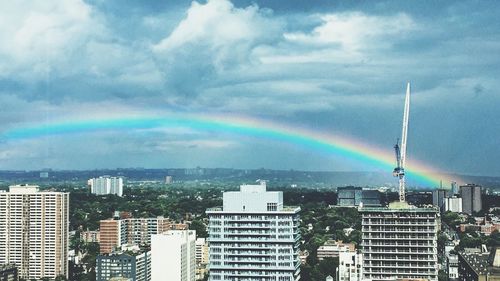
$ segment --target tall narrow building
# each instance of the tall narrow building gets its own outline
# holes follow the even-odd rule
[[[438,225],[438,208],[419,208],[409,205],[405,202],[396,202],[385,208],[361,208],[362,220],[362,234],[363,272],[364,278],[374,281],[405,279],[419,279],[434,281],[438,281],[437,239]]]
[[[69,193],[46,191],[39,191],[38,186],[17,185],[10,187],[9,192],[0,192],[0,264],[14,264],[18,269],[19,278],[28,279],[41,279],[46,277],[52,279],[58,276],[68,276],[68,237],[69,217],[68,213]]]
[[[208,209],[207,213],[209,220],[209,280],[214,281],[260,280],[265,281],[296,281],[300,279],[300,260],[298,255],[300,235],[298,228],[300,207],[283,207],[283,192],[267,192],[265,182],[258,185],[242,185],[239,192],[224,192],[223,197],[223,207]]]

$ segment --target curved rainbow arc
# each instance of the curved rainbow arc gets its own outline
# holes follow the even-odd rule
[[[390,173],[394,166],[393,152],[385,151],[353,139],[311,130],[304,128],[287,126],[283,124],[244,117],[236,116],[198,115],[184,115],[182,116],[117,118],[91,119],[70,122],[68,121],[9,130],[3,133],[2,138],[8,140],[29,139],[48,135],[89,132],[103,130],[138,129],[147,129],[185,127],[205,131],[220,131],[286,142],[337,155],[386,170]],[[408,163],[407,173],[410,178],[419,182],[435,187],[439,186],[440,180],[452,182],[453,178],[446,176],[438,178],[428,172],[437,170],[418,161],[411,159]]]

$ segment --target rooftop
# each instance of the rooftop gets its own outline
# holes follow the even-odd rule
[[[493,274],[500,277],[500,267],[495,266],[491,266],[490,255],[488,252],[484,253],[476,253],[469,251],[461,251],[459,254],[472,269],[479,275]]]
[[[391,202],[388,207],[363,207],[359,210],[362,212],[416,212],[427,212],[425,213],[434,212],[438,212],[438,209],[435,207],[418,207],[411,205],[406,202]]]

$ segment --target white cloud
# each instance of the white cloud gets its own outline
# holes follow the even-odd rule
[[[41,1],[0,1],[0,56],[5,57],[0,64],[1,75],[12,73],[19,75],[20,70],[36,74],[44,74],[69,63],[68,58],[83,44],[91,37],[103,32],[104,26],[94,18],[92,8],[81,0],[53,1]]]
[[[243,8],[237,8],[228,0],[209,0],[205,5],[194,1],[188,10],[186,16],[168,36],[153,46],[153,51],[167,64],[183,64],[199,64],[196,68],[201,69],[206,68],[221,72],[229,68],[238,68],[250,63],[251,50],[258,45],[268,43],[281,35],[282,21],[270,17],[270,12],[253,5]]]
[[[338,44],[344,51],[353,52],[373,47],[373,39],[379,39],[386,36],[400,35],[415,28],[415,22],[407,15],[402,13],[392,16],[373,16],[364,14],[359,12],[347,13],[321,15],[322,24],[313,29],[310,33],[297,32],[287,33],[284,36],[287,40],[297,42],[309,44]],[[377,42],[378,45],[383,42]]]

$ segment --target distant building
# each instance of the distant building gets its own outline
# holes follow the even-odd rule
[[[298,256],[300,236],[298,228],[300,207],[287,207],[283,205],[283,193],[279,191],[266,191],[265,181],[258,185],[240,185],[240,191],[223,192],[223,208],[212,208],[207,210],[209,221],[209,266],[210,270],[209,281],[223,280],[268,280],[291,281],[300,280],[300,260]]]
[[[0,281],[17,281],[18,279],[18,273],[17,268],[13,265],[0,265]]]
[[[42,179],[47,179],[49,176],[49,172],[45,171],[43,171],[39,173],[39,177]]]
[[[165,184],[172,184],[173,182],[173,177],[171,176],[166,176],[165,179]]]
[[[80,240],[86,243],[99,243],[100,241],[100,232],[98,231],[92,231],[86,230],[88,231],[82,231],[80,234]]]
[[[53,279],[60,275],[68,277],[69,201],[69,193],[46,191],[39,191],[38,186],[22,185],[15,185],[9,187],[9,192],[0,192],[0,264],[11,264],[17,267],[19,277],[25,279],[39,279],[46,278]]]
[[[454,196],[459,195],[459,190],[457,182],[453,181],[451,184],[451,196],[448,197],[450,197]]]
[[[447,196],[448,191],[443,189],[432,190],[433,204],[434,206],[438,207],[441,212],[444,212],[445,208],[445,200]]]
[[[455,197],[451,197],[449,198],[445,198],[444,205],[444,211],[448,211],[453,212],[460,213],[463,211],[462,206],[462,198]]]
[[[307,263],[307,259],[310,254],[308,250],[303,250],[305,251],[299,251],[299,258],[301,262],[302,265],[305,265]]]
[[[380,192],[376,190],[364,190],[360,187],[348,186],[350,187],[337,187],[337,206],[348,206],[350,207],[355,206],[359,206],[361,202],[365,206],[380,206]]]
[[[500,280],[500,254],[498,250],[493,250],[492,253],[478,251],[476,252],[470,251],[466,250],[459,252],[458,259],[458,280],[463,281],[496,281]]]
[[[208,242],[205,238],[197,238],[195,242],[195,249],[196,271],[196,280],[203,279],[206,274],[207,274],[208,270],[207,266],[209,261],[209,257]]]
[[[173,230],[160,234],[152,235],[151,255],[152,261],[152,281],[195,281],[195,276],[196,261],[195,256],[195,247],[196,232],[193,230]]]
[[[322,246],[318,247],[317,252],[317,256],[318,260],[322,260],[326,258],[338,258],[340,253],[343,252],[354,252],[355,250],[355,245],[352,243],[344,243],[340,241],[328,240]]]
[[[96,281],[107,281],[113,278],[126,278],[126,280],[135,281],[151,281],[151,251],[140,251],[136,250],[134,251],[121,251],[104,255],[98,255],[96,259]]]
[[[103,220],[100,221],[100,253],[103,254],[110,253],[115,249],[125,244],[136,245],[147,245],[151,244],[151,235],[162,233],[168,230],[177,229],[186,229],[189,227],[185,224],[180,224],[172,223],[168,218],[160,217],[153,218],[134,218],[118,219],[118,218]]]
[[[364,207],[360,209],[362,217],[363,278],[375,281],[407,279],[419,278],[434,281],[438,281],[437,241],[438,223],[438,210],[434,208],[419,208],[409,205],[405,202],[395,202],[384,208]]]
[[[337,281],[360,281],[364,280],[363,277],[363,265],[362,258],[363,260],[363,255],[354,251],[343,252],[339,253],[339,258],[338,275]]]
[[[481,186],[473,184],[469,184],[464,186],[460,186],[460,193],[462,200],[462,206],[463,212],[469,214],[473,214],[473,212],[478,212],[482,210],[482,209]]]
[[[91,189],[91,193],[97,195],[106,195],[113,194],[119,196],[123,196],[123,178],[119,177],[101,176],[101,177],[89,179],[88,184]]]

